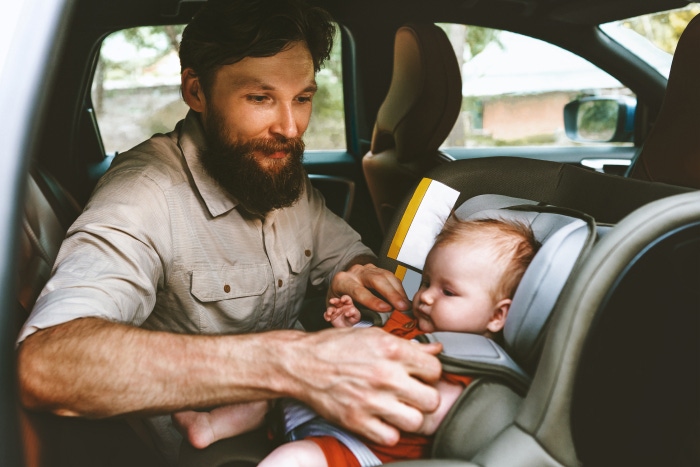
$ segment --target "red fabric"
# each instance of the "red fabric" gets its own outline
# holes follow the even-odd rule
[[[367,440],[365,442],[368,448],[384,463],[394,462],[399,460],[420,459],[429,458],[433,437],[407,433],[402,433],[398,443],[393,446],[385,446],[373,443]]]
[[[368,440],[363,440],[368,448],[384,463],[402,460],[429,458],[433,437],[406,433],[402,433],[400,440],[395,446],[385,446],[376,444]],[[320,446],[330,467],[359,467],[359,462],[348,448],[334,437],[328,436],[308,438]],[[399,337],[410,339],[425,333],[418,329],[416,320],[399,311],[394,311],[383,327],[384,330]],[[443,373],[441,378],[453,384],[459,384],[467,387],[472,381],[472,377]]]
[[[417,320],[399,311],[393,311],[387,321],[382,328],[385,331],[402,338],[408,339],[412,339],[419,335],[426,334],[417,327]]]

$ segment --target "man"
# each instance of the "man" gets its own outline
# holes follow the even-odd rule
[[[123,414],[147,415],[168,459],[175,462],[180,438],[172,426],[170,412],[288,396],[305,401],[322,415],[380,443],[391,444],[398,440],[398,431],[418,428],[425,414],[438,406],[438,394],[428,385],[439,378],[438,346],[413,344],[376,330],[335,330],[309,334],[293,330],[307,283],[329,285],[329,297],[347,296],[378,311],[409,307],[401,285],[391,274],[372,265],[373,256],[353,230],[325,208],[322,198],[311,186],[300,162],[304,147],[301,138],[308,124],[316,86],[314,76],[330,51],[333,26],[325,12],[290,0],[232,1],[210,0],[185,30],[181,44],[182,94],[191,111],[172,133],[156,136],[118,157],[97,186],[83,214],[70,229],[59,254],[54,272],[19,337],[18,369],[23,405],[68,416],[102,417]],[[375,297],[369,289],[377,290],[391,305]]]

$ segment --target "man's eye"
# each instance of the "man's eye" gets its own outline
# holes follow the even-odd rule
[[[256,103],[260,103],[264,102],[267,98],[267,96],[259,95],[249,95],[247,99]]]
[[[312,96],[301,96],[297,98],[297,100],[298,102],[303,104],[304,103],[310,103],[312,100]]]

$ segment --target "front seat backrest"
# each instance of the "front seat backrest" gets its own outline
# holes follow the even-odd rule
[[[20,248],[18,262],[18,301],[23,313],[19,322],[24,322],[41,290],[48,279],[60,246],[70,225],[77,217],[81,210],[79,205],[67,191],[49,174],[37,164],[33,164],[29,172],[27,194],[22,221],[22,231],[20,237]]]
[[[454,50],[445,32],[434,24],[408,24],[398,29],[395,38],[394,63],[391,83],[387,95],[378,112],[373,133],[370,151],[363,157],[363,168],[380,226],[384,232],[404,197],[427,170],[448,159],[437,150],[448,135],[456,122],[461,104],[461,76]]]
[[[700,15],[691,20],[679,40],[670,71],[665,97],[656,121],[644,144],[642,149],[629,174],[633,178],[660,182],[700,189],[700,134],[697,130],[700,120],[696,114],[700,105],[700,88],[698,84],[700,77],[700,62],[697,56],[697,51],[700,44]]]

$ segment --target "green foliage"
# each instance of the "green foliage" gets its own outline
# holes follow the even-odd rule
[[[465,50],[464,55],[468,57],[467,60],[471,60],[484,51],[489,44],[494,43],[499,46],[502,46],[499,37],[499,30],[484,27],[456,24],[438,23],[437,25],[445,31],[456,50]],[[457,58],[460,65],[464,60],[465,56],[458,56]]]
[[[474,26],[468,26],[466,29],[466,35],[465,39],[470,51],[470,59],[472,59],[482,52],[490,43],[494,43],[501,47],[503,47],[499,39],[499,31],[494,29]]]
[[[627,20],[623,24],[653,42],[656,46],[669,53],[674,54],[677,42],[686,26],[696,15],[700,13],[700,5],[692,4],[686,8],[662,13],[634,18]]]
[[[105,67],[106,76],[114,75],[123,72],[130,72],[138,68],[150,66],[169,54],[177,52],[181,35],[185,25],[167,25],[165,26],[151,26],[127,29],[115,32],[106,39],[105,43],[121,44],[125,47],[133,48],[138,53],[122,58],[112,58],[103,52],[100,57]]]
[[[313,99],[313,110],[310,124],[304,138],[308,149],[346,149],[342,69],[342,47],[340,33],[338,29],[334,39],[334,44],[330,58],[324,65],[323,69],[317,74],[316,79],[318,86],[318,90]]]

